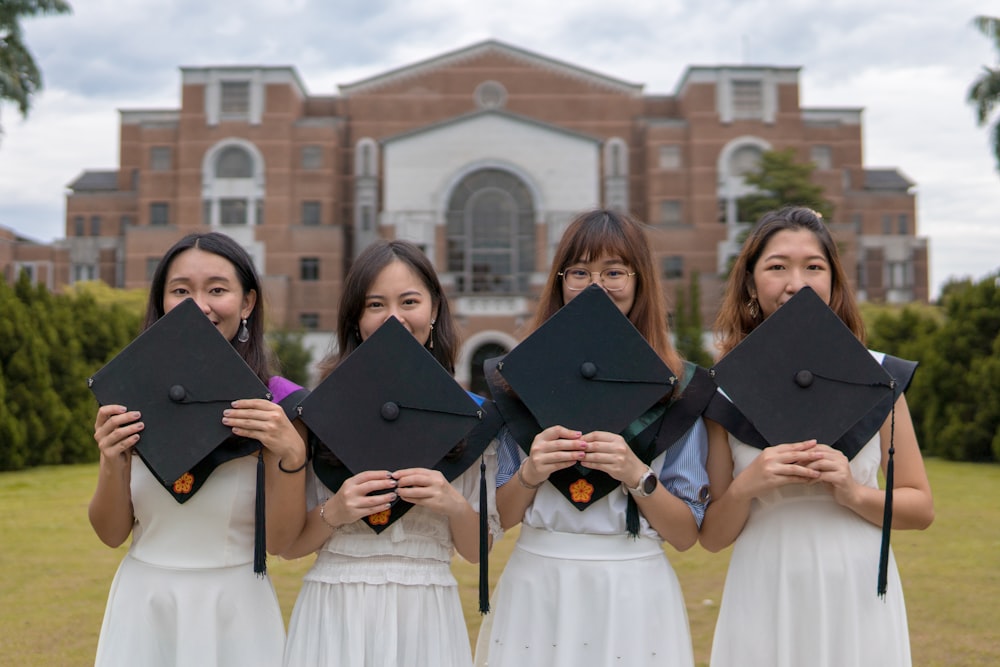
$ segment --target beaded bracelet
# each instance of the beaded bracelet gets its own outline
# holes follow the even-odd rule
[[[332,530],[336,530],[337,526],[334,525],[327,520],[325,516],[326,502],[323,502],[319,508],[319,515],[322,521]]]
[[[544,484],[546,480],[543,479],[542,481],[536,484],[531,484],[527,483],[523,476],[523,465],[518,468],[516,476],[518,480],[522,487],[531,490],[536,490]]]

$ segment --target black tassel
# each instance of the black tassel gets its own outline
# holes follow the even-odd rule
[[[637,539],[639,535],[640,524],[639,517],[639,512],[637,504],[631,493],[627,493],[626,529],[628,534],[631,539]]]
[[[254,544],[254,573],[263,578],[266,574],[266,536],[265,513],[265,490],[263,446],[258,451],[256,478],[255,509]]]
[[[490,613],[489,596],[488,567],[489,541],[489,530],[487,518],[488,513],[486,475],[486,467],[485,460],[481,458],[480,470],[479,507],[479,528],[480,532],[479,551],[479,613],[484,614]]]
[[[891,385],[893,389],[893,402],[890,421],[890,444],[888,450],[889,457],[886,468],[885,495],[880,554],[877,588],[878,596],[884,599],[887,591],[889,549],[891,532],[894,477],[894,422],[896,397],[895,390],[895,381]]]

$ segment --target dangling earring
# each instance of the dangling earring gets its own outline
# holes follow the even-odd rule
[[[362,338],[361,336],[359,327],[355,326],[355,333],[356,339],[358,343],[362,342]]]
[[[751,319],[756,320],[759,314],[759,306],[758,302],[756,298],[752,298],[747,301],[746,305],[750,315]]]
[[[247,323],[247,318],[243,318],[241,328],[237,337],[238,342],[243,343],[247,343],[250,339],[250,334],[248,330]]]
[[[434,325],[436,320],[431,320],[430,325],[430,333],[428,345],[428,349],[433,350],[434,348],[434,343],[433,339],[434,333]]]

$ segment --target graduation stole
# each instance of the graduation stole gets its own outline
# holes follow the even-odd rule
[[[715,387],[706,370],[689,362],[684,362],[684,373],[674,396],[667,402],[654,405],[629,425],[621,434],[637,457],[647,466],[687,433],[704,411],[715,391]],[[497,369],[497,364],[502,358],[487,360],[485,367],[487,380],[497,405],[512,436],[525,453],[529,453],[533,438],[543,430],[531,413],[503,381]],[[573,506],[583,511],[614,490],[621,487],[621,483],[606,473],[577,464],[553,473],[548,479]],[[627,518],[631,534],[637,535],[638,527],[637,507]],[[635,504],[630,495],[630,507]]]

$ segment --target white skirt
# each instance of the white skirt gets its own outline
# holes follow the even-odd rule
[[[202,569],[181,569],[152,566],[126,554],[112,583],[97,650],[95,666],[191,667],[195,666],[236,667],[272,667],[280,665],[285,635],[280,608],[270,579],[256,577],[250,563],[233,567]]]
[[[694,661],[686,609],[678,580],[659,542],[648,538],[631,539],[626,535],[593,535],[549,532],[522,525],[518,542],[502,574],[491,603],[492,613],[484,619],[477,644],[476,665],[495,667],[605,667],[617,665],[632,667],[656,666],[693,667]]]
[[[305,580],[298,596],[290,622],[284,662],[285,667],[470,667],[472,660],[469,639],[457,587],[427,584],[411,585],[392,583],[329,583]]]

